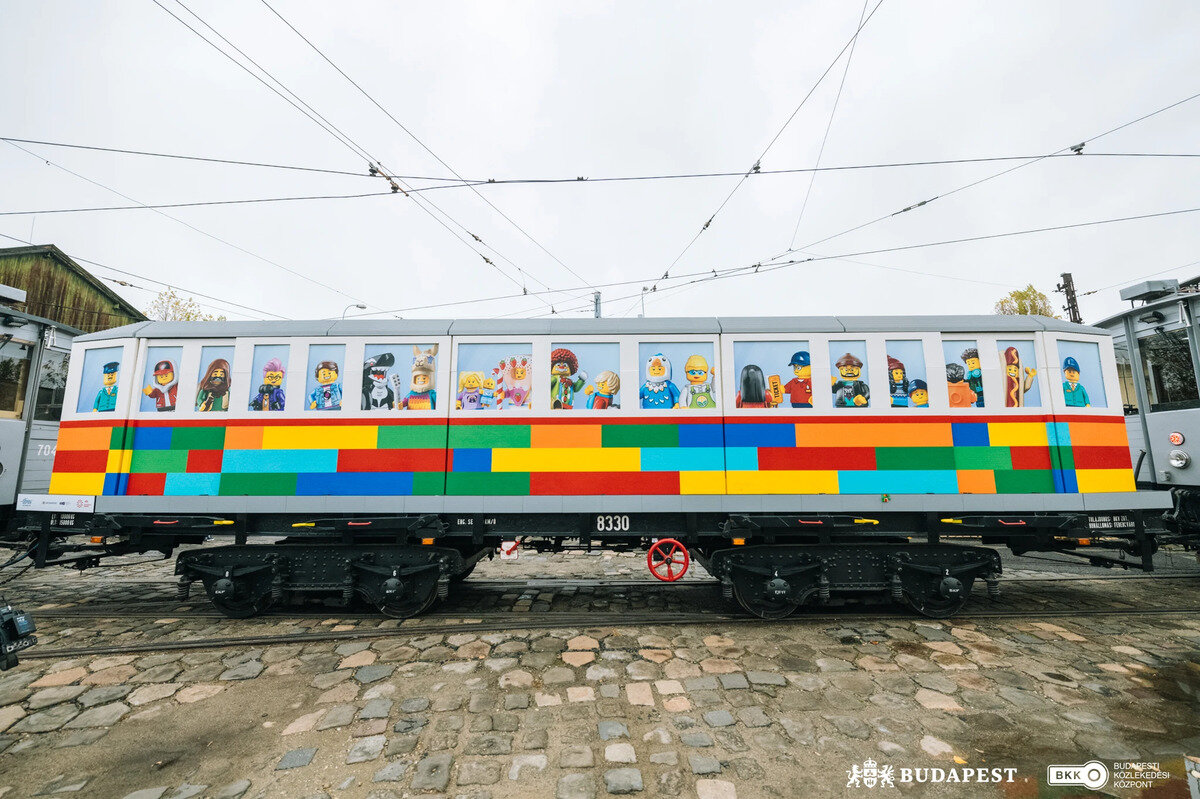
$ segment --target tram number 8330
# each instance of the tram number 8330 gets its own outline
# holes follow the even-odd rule
[[[598,515],[596,518],[596,532],[626,532],[630,530],[630,517],[627,515]]]

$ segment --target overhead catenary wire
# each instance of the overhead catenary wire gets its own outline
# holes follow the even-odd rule
[[[265,257],[204,230],[182,219],[171,215],[160,209],[150,208],[153,212],[184,226],[200,234],[295,276],[347,298],[362,302],[362,300],[339,289]],[[8,144],[49,165],[86,182],[110,192],[132,203],[143,205],[140,201],[119,191],[45,158],[12,141]]]
[[[484,241],[431,201],[417,197],[408,184],[385,168],[381,161],[360,145],[262,66],[180,0],[176,0],[177,4],[277,85],[277,89],[206,36],[168,9],[158,0],[151,1],[204,41],[302,113],[333,137],[364,159],[393,183],[396,191],[401,191],[423,211],[430,216],[462,243],[478,255],[487,265],[507,279],[520,286],[524,292],[528,291],[524,283],[513,278],[466,239],[456,233],[438,214],[469,235],[482,246],[488,249],[524,276],[523,270]]]
[[[142,274],[119,268],[100,262],[79,256],[72,253],[70,257],[74,260],[85,263],[117,273],[160,285],[169,289],[173,289],[194,297],[200,297],[232,307],[238,308],[258,314],[283,319],[290,318],[274,312],[268,311],[185,288],[176,284],[163,281]],[[36,246],[33,242],[0,232],[0,237],[31,246]]]
[[[392,197],[393,193],[389,191],[341,195],[318,195],[203,201],[155,204],[139,204],[132,205],[67,208],[12,211],[0,211],[0,216],[21,216],[34,215],[137,210],[153,210],[218,206],[262,204],[307,201],[356,199],[385,196]]]
[[[584,285],[592,288],[589,281],[553,253],[489,199],[476,189],[472,183],[464,178],[442,158],[330,58],[266,0],[262,0],[263,4],[280,20],[378,109],[383,113],[416,143],[464,185],[471,189],[475,194],[527,239]]]
[[[821,142],[815,163],[816,168],[820,166],[832,126],[843,92],[854,54],[857,41],[857,35],[852,39],[849,52],[847,56],[842,76]],[[789,246],[793,247],[810,198],[817,172],[810,173],[808,184]],[[869,0],[864,0],[863,6],[858,25],[858,30],[862,27]]]
[[[1077,296],[1081,297],[1096,294],[1096,293],[1120,286],[1132,285],[1138,281],[1175,271],[1192,267],[1200,266],[1200,260],[1194,260],[1187,263],[1153,272],[1137,276],[1124,279],[1118,282],[1083,292],[1077,292]]]
[[[745,172],[719,205],[666,269],[659,280],[667,278],[671,271],[691,248],[704,232],[709,229],[712,223],[750,176],[761,169],[761,163],[826,77],[851,46],[885,1],[880,0],[861,23],[851,37],[837,54],[769,142],[751,167]],[[657,286],[657,279],[652,285]]]

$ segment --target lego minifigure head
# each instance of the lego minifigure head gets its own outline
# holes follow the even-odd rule
[[[792,356],[789,364],[793,369],[795,377],[801,379],[807,379],[811,377],[811,360],[808,351],[797,351]]]
[[[653,383],[660,383],[665,382],[671,379],[671,365],[669,359],[661,353],[657,353],[649,358],[646,365],[646,371],[647,381]]]
[[[702,355],[694,354],[689,357],[685,363],[685,371],[688,382],[692,384],[702,384],[707,382],[709,369],[706,359]]]
[[[857,380],[860,375],[863,366],[862,361],[850,353],[845,353],[836,363],[836,367],[841,377],[845,380]]]
[[[620,380],[618,375],[614,372],[606,370],[599,373],[595,380],[595,386],[598,391],[607,395],[614,395],[619,391],[620,385]]]
[[[494,377],[488,376],[482,382],[482,388],[490,391],[495,389],[496,385],[496,381]],[[416,387],[416,378],[414,375],[414,391]],[[425,378],[425,385],[428,386],[428,378]]]
[[[946,367],[947,383],[956,383],[963,382],[965,375],[965,371],[961,365],[954,363],[947,363]]]
[[[1080,377],[1080,367],[1076,359],[1072,357],[1068,357],[1064,360],[1063,369],[1064,378],[1069,382],[1073,384],[1078,382]]]
[[[576,356],[571,350],[563,348],[556,348],[551,354],[551,374],[557,376],[563,377],[575,374],[578,370],[578,361]]]
[[[762,369],[754,364],[747,364],[742,369],[739,378],[739,392],[743,403],[765,403],[767,391],[766,380]]]
[[[279,388],[282,384],[286,370],[278,358],[272,358],[263,366],[263,383],[273,388]]]
[[[975,372],[980,370],[980,360],[977,348],[969,348],[964,350],[961,357],[966,366],[968,372]]]
[[[102,379],[104,387],[111,387],[117,383],[118,377],[119,363],[115,362],[108,362],[103,367]]]
[[[483,382],[483,373],[475,371],[460,372],[459,379],[459,391],[477,391],[481,386]]]
[[[335,362],[329,361],[323,361],[315,368],[315,376],[318,383],[323,386],[333,384],[338,378],[338,366]]]
[[[913,407],[926,407],[928,404],[928,391],[926,382],[918,379],[912,381],[910,386],[909,397]]]
[[[892,383],[900,383],[905,379],[906,371],[904,364],[892,356],[888,356],[888,362],[889,378]]]
[[[514,380],[519,381],[525,380],[528,374],[528,366],[526,361],[522,359],[522,360],[518,362],[514,359],[514,363],[512,371]]]
[[[163,360],[156,364],[153,374],[155,382],[162,386],[167,386],[175,382],[175,372],[173,363],[168,360]]]

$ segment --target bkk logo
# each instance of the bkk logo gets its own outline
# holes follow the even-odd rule
[[[847,773],[848,781],[845,787],[895,787],[897,782],[904,784],[978,783],[1014,783],[1016,768],[949,768],[932,767],[914,768],[902,767],[897,770],[893,765],[880,765],[872,759],[867,759],[861,766],[856,764]]]

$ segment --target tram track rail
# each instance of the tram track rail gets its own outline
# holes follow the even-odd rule
[[[172,641],[149,641],[144,643],[31,649],[21,654],[23,659],[61,659],[110,654],[142,654],[179,651],[418,637],[432,634],[505,632],[515,630],[621,628],[647,626],[676,626],[721,623],[744,625],[770,625],[777,628],[800,625],[857,622],[877,622],[888,619],[915,619],[899,607],[889,612],[884,610],[802,613],[783,621],[769,621],[741,614],[721,613],[681,613],[655,612],[608,614],[593,612],[549,612],[545,613],[511,612],[464,614],[454,623],[430,621],[437,616],[427,616],[416,622],[406,621],[397,627],[297,633],[210,637]],[[955,621],[1117,617],[1193,617],[1200,614],[1200,605],[1183,607],[1145,608],[1114,607],[1108,608],[1034,609],[988,611],[976,610],[966,611],[955,617]]]

